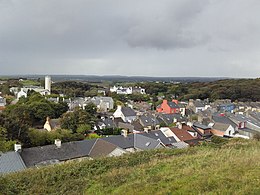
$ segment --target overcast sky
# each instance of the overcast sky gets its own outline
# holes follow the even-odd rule
[[[0,75],[7,74],[70,74],[93,75],[119,75],[174,76],[219,76],[242,77],[260,77],[260,0],[254,0],[0,0]]]

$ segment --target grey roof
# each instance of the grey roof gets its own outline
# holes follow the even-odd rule
[[[212,118],[213,121],[217,123],[222,123],[231,125],[234,129],[235,127],[236,129],[237,125],[227,117],[225,116],[221,116],[213,115]]]
[[[117,146],[111,143],[101,139],[97,139],[91,150],[89,154],[90,157],[94,158],[107,156],[108,155],[117,148]]]
[[[160,114],[159,117],[160,118],[167,124],[168,124],[168,125],[173,123],[175,118],[177,121],[178,122],[182,122],[187,120],[187,118],[182,116],[181,114],[176,113],[172,113],[170,114]]]
[[[25,169],[26,167],[19,153],[17,152],[11,151],[13,152],[1,153],[0,156],[0,174],[4,174],[14,172],[20,171]]]
[[[149,137],[145,136],[141,134],[134,134],[134,148],[142,150],[148,150],[152,149],[161,148],[163,147],[160,140],[153,139]]]
[[[260,112],[249,112],[250,117],[254,118],[255,120],[260,121]]]
[[[60,125],[60,119],[50,119],[50,125],[52,129],[58,128]]]
[[[123,119],[121,118],[114,118],[114,122],[118,128],[120,122],[123,123],[124,123]]]
[[[110,97],[94,96],[96,97],[90,98],[92,99],[87,101],[90,101],[96,105],[100,105],[101,102],[106,102],[113,103],[114,102],[112,98]]]
[[[134,146],[134,135],[132,134],[130,134],[126,137],[125,137],[121,135],[116,136],[112,136],[100,138],[117,146],[124,149],[131,148],[135,147]]]
[[[143,115],[139,117],[140,121],[140,124],[145,127],[150,126],[160,125],[159,124],[159,122],[156,117],[149,114],[147,115]]]
[[[103,118],[105,119],[100,119],[102,120],[98,122],[98,125],[100,125],[104,124],[106,127],[107,128],[115,128],[116,126],[116,125],[112,119],[110,118]]]
[[[132,126],[133,125],[135,130],[143,130],[143,126],[140,124],[140,120],[136,120],[132,122]]]
[[[170,107],[173,108],[179,108],[179,106],[174,102],[167,102]]]
[[[240,114],[235,114],[237,115],[231,115],[229,116],[230,120],[231,120],[235,123],[245,122],[249,121],[248,117],[245,116]]]
[[[220,123],[215,123],[212,128],[217,130],[225,132],[228,128],[229,128],[230,124]]]
[[[194,123],[193,126],[194,126],[201,129],[206,130],[206,129],[210,129],[211,128],[207,126],[199,123]]]
[[[129,123],[119,122],[118,124],[118,128],[121,128],[129,130],[131,132],[133,132],[134,128],[135,128],[134,125],[133,125]]]
[[[172,145],[170,144],[175,143],[177,142],[174,137],[167,137],[159,130],[156,130],[152,131],[148,132],[150,133],[145,133],[147,132],[140,134],[147,137],[149,137],[156,140],[160,139],[160,140],[163,144],[167,146],[168,145]]]
[[[56,145],[49,145],[22,149],[21,154],[21,156],[25,163],[27,167],[31,167],[43,162],[53,160],[64,161],[81,157],[88,156],[96,140],[97,139],[94,139],[90,140],[86,140],[73,142],[63,143],[59,149]]]
[[[164,122],[169,125],[170,123],[171,125],[174,121],[174,114],[162,114],[158,117],[161,118],[163,121]]]
[[[189,147],[189,144],[186,143],[182,141],[180,142],[173,143],[171,148],[179,148],[180,149]]]
[[[205,105],[200,101],[197,100],[195,101],[194,102],[195,107],[205,107]]]
[[[122,107],[121,110],[124,115],[124,116],[128,117],[129,116],[136,116],[136,114],[134,110],[129,107]]]
[[[5,104],[5,98],[4,98],[0,96],[0,103]]]
[[[180,103],[178,104],[179,108],[186,108],[187,105],[183,103]]]

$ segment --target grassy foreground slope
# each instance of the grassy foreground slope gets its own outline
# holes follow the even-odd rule
[[[260,194],[260,142],[249,140],[233,140],[219,147],[207,146],[194,147],[182,150],[175,150],[165,149],[153,151],[136,153],[115,158],[107,158],[90,161],[74,162],[37,169],[33,169],[18,173],[0,177],[0,194]]]

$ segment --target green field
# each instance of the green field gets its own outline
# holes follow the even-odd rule
[[[164,149],[146,152],[140,152],[119,157],[105,158],[91,161],[73,162],[37,169],[33,169],[18,173],[5,176],[0,178],[0,194],[125,194],[211,194],[260,194],[260,142],[253,140],[232,140],[220,146],[200,146],[187,149],[179,150]]]
[[[24,86],[40,86],[41,83],[35,80],[24,80],[19,82]]]

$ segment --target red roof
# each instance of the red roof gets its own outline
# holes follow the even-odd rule
[[[192,140],[193,139],[197,139],[195,138],[191,135],[189,134],[187,130],[181,129],[174,127],[176,128],[170,128],[173,133],[182,141]]]
[[[189,126],[184,124],[183,126],[182,124],[182,130],[190,131],[194,131],[194,129],[193,128]]]

